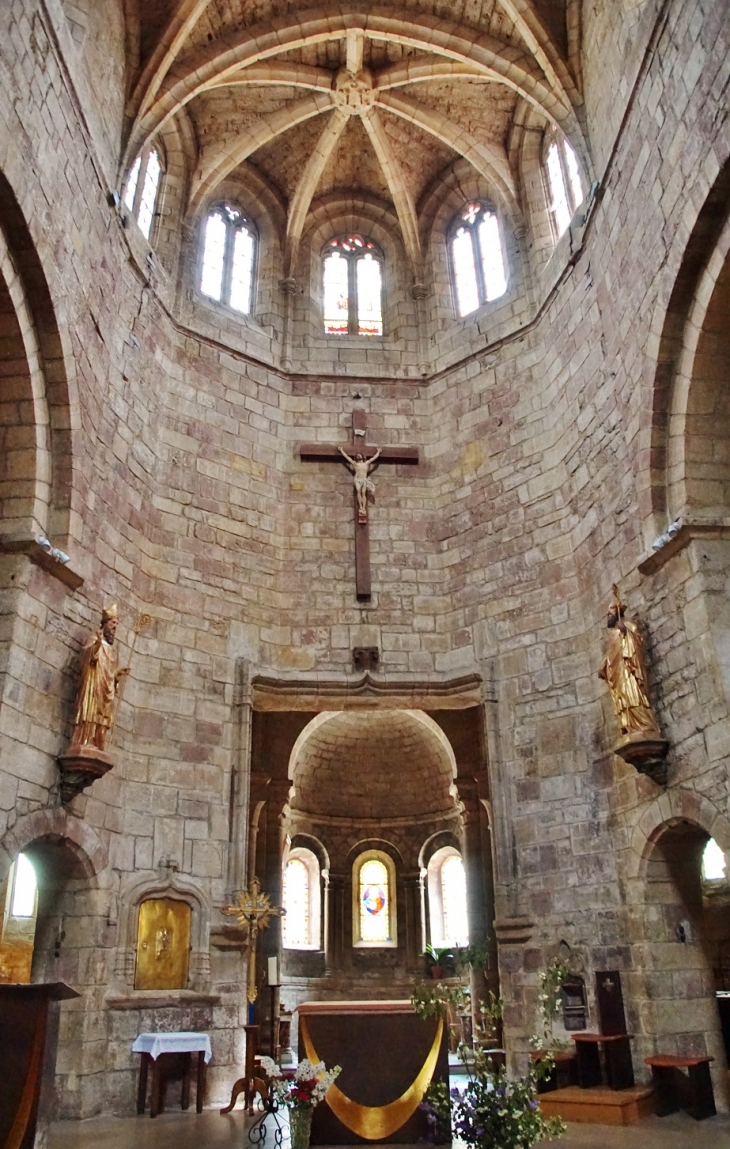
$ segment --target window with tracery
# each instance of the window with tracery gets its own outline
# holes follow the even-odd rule
[[[481,306],[498,298],[507,291],[507,278],[499,222],[495,211],[488,205],[478,202],[468,202],[450,228],[449,247],[458,313],[461,318],[476,310]]]
[[[726,880],[726,863],[725,856],[721,848],[715,840],[710,838],[705,847],[702,858],[702,875],[705,881],[722,881]]]
[[[124,194],[124,203],[134,217],[145,238],[150,239],[158,201],[162,171],[162,164],[159,151],[153,146],[148,146],[137,157],[129,173]]]
[[[577,208],[583,200],[584,195],[578,162],[574,151],[568,140],[558,130],[556,125],[552,125],[548,132],[548,140],[545,152],[545,166],[550,197],[549,205],[556,239],[560,238],[567,229]]]
[[[302,847],[296,847],[290,853],[283,868],[283,905],[286,912],[282,919],[282,941],[285,949],[318,949],[320,945],[320,878],[319,863],[316,856],[312,851]]]
[[[203,229],[200,288],[202,294],[243,314],[251,314],[253,303],[253,286],[256,254],[257,236],[254,225],[238,208],[230,204],[220,204],[208,213]]]
[[[467,946],[469,941],[466,876],[462,858],[454,847],[447,846],[437,850],[429,861],[427,872],[431,944],[438,948],[446,946]]]
[[[378,247],[370,240],[358,234],[332,239],[326,247],[323,262],[324,329],[326,334],[378,336],[383,335],[383,278],[382,274],[383,256]]]
[[[357,859],[353,868],[353,909],[354,945],[359,946],[384,947],[397,946],[395,900],[395,867],[388,855],[380,851],[368,851]]]

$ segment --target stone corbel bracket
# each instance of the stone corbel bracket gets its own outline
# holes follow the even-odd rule
[[[532,935],[535,923],[525,915],[495,919],[493,924],[496,940],[499,945],[523,945],[527,943]]]
[[[659,549],[650,554],[637,565],[641,574],[650,575],[655,573],[664,566],[669,559],[684,549],[694,540],[713,539],[730,539],[730,518],[713,521],[690,520],[682,522],[675,535]]]
[[[72,590],[77,590],[83,585],[84,579],[66,563],[59,560],[32,536],[6,536],[0,535],[0,554],[24,554],[36,565],[63,583]]]

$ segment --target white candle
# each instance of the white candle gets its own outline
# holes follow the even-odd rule
[[[268,958],[268,982],[269,986],[275,986],[279,984],[278,977],[278,960],[276,956],[272,956]]]

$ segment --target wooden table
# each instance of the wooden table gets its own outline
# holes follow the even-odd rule
[[[571,1035],[576,1045],[578,1083],[581,1088],[589,1088],[603,1084],[603,1079],[599,1049],[602,1045],[604,1052],[607,1084],[613,1091],[632,1087],[635,1083],[630,1045],[631,1034],[619,1034],[613,1035],[586,1033],[580,1032]]]
[[[181,1033],[164,1034],[147,1033],[138,1035],[132,1050],[141,1054],[137,1096],[137,1113],[145,1113],[148,1081],[150,1066],[152,1071],[150,1114],[153,1118],[164,1111],[166,1084],[175,1065],[182,1059],[182,1078],[181,1109],[189,1110],[193,1055],[197,1053],[196,1094],[196,1112],[202,1113],[206,1078],[206,1063],[210,1056],[210,1040],[207,1034]]]
[[[717,1114],[709,1065],[714,1058],[710,1056],[687,1057],[668,1055],[656,1055],[645,1058],[646,1064],[650,1066],[657,1100],[657,1115],[664,1116],[682,1109],[698,1121]],[[688,1069],[688,1077],[683,1076],[682,1069]]]

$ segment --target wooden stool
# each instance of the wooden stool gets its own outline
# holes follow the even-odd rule
[[[546,1051],[538,1050],[530,1053],[531,1060],[539,1062],[550,1056],[554,1064],[551,1073],[539,1081],[537,1088],[538,1094],[542,1094],[577,1085],[577,1065],[576,1052],[569,1050]]]
[[[655,1055],[645,1059],[652,1071],[653,1082],[657,1098],[657,1114],[663,1117],[682,1108],[697,1121],[717,1114],[709,1065],[714,1058],[709,1056],[687,1057],[668,1055]],[[688,1070],[687,1078],[682,1072],[683,1068]]]
[[[584,1033],[573,1033],[572,1037],[576,1044],[578,1083],[581,1088],[589,1088],[603,1084],[599,1049],[600,1045],[604,1048],[607,1084],[613,1091],[633,1087],[634,1077],[630,1045],[631,1034],[619,1034],[615,1035]]]

